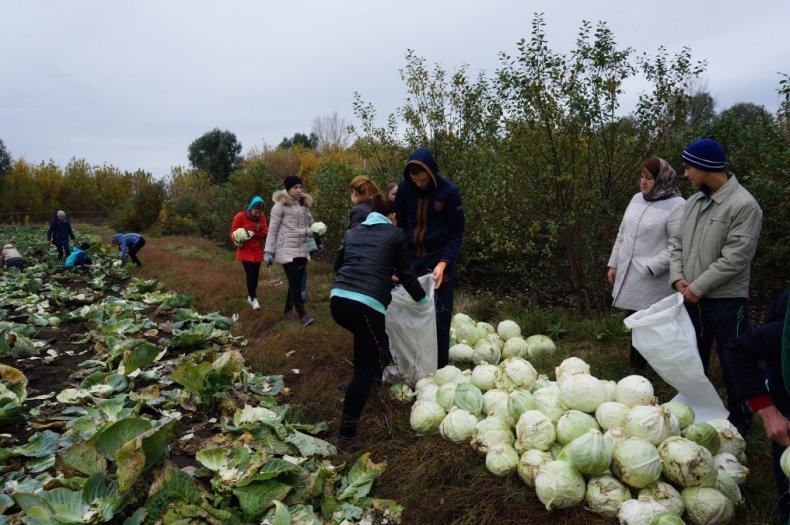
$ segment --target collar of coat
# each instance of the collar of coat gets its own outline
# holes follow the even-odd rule
[[[293,198],[288,194],[286,190],[279,190],[274,193],[272,197],[272,201],[276,203],[280,203],[282,205],[289,206],[297,204],[301,204],[307,206],[305,207],[311,208],[313,203],[312,197],[309,194],[302,192],[301,202],[299,202]]]

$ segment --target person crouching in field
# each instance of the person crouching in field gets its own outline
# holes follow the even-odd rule
[[[392,224],[395,214],[395,204],[380,192],[372,198],[372,211],[360,225],[347,231],[341,246],[334,260],[335,279],[330,295],[330,309],[332,317],[340,325],[354,335],[353,352],[354,373],[346,392],[337,443],[341,447],[353,446],[356,441],[358,421],[369,394],[371,386],[389,362],[390,358],[385,330],[385,311],[391,300],[392,273],[397,270],[401,283],[415,301],[426,303],[428,299],[416,276],[411,264],[407,240],[404,232]]]
[[[89,242],[83,242],[78,245],[75,245],[74,249],[71,254],[66,258],[65,267],[69,268],[92,265],[93,262],[87,252],[91,246]]]
[[[47,240],[50,245],[54,244],[57,250],[59,260],[66,256],[70,255],[71,251],[69,245],[69,240],[76,241],[75,235],[66,214],[63,210],[59,210],[50,223],[47,235]]]
[[[137,256],[137,254],[145,244],[145,240],[143,236],[137,233],[118,233],[112,237],[112,243],[118,245],[120,248],[119,259],[114,264],[119,266],[125,262],[127,254],[132,261],[139,267],[143,265]]]
[[[13,243],[8,243],[2,246],[2,251],[0,251],[0,264],[1,264],[12,273],[19,273],[20,269],[24,266],[25,261]]]
[[[257,299],[257,288],[261,264],[263,260],[263,244],[267,236],[268,228],[264,212],[264,200],[259,196],[255,196],[248,205],[234,216],[230,231],[231,240],[237,247],[236,259],[242,263],[246,277],[246,284],[248,295],[247,302],[255,310],[259,309],[260,305]]]

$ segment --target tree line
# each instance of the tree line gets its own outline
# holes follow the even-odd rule
[[[499,293],[529,296],[540,303],[565,304],[584,312],[604,309],[611,303],[604,277],[608,257],[625,206],[638,188],[638,167],[647,156],[663,156],[681,173],[680,154],[686,144],[700,137],[712,137],[726,146],[728,167],[757,199],[764,211],[764,225],[753,272],[756,282],[779,289],[790,281],[790,240],[786,229],[790,210],[790,78],[782,74],[777,91],[782,103],[776,115],[746,101],[717,112],[711,95],[699,85],[706,63],[694,59],[687,48],[672,56],[663,47],[650,55],[619,46],[607,24],[582,23],[574,49],[564,54],[550,49],[541,15],[534,16],[530,38],[518,42],[514,53],[500,53],[500,67],[492,74],[471,75],[466,65],[450,72],[408,50],[400,74],[408,95],[403,105],[380,124],[374,105],[355,92],[353,127],[336,115],[316,119],[309,134],[297,133],[274,147],[242,153],[234,133],[215,129],[198,138],[188,148],[190,167],[175,167],[163,181],[145,172],[123,173],[111,166],[91,167],[83,160],[73,160],[62,170],[51,162],[33,166],[21,159],[5,163],[0,153],[0,211],[33,209],[102,210],[110,214],[114,225],[123,229],[153,229],[163,234],[201,235],[226,243],[230,218],[257,193],[268,202],[286,175],[299,174],[316,200],[314,216],[329,226],[324,245],[336,248],[348,223],[350,179],[359,174],[369,175],[380,186],[400,180],[405,157],[416,146],[432,147],[442,174],[461,187],[467,221],[460,271],[466,280],[495,288]],[[625,81],[639,77],[647,85],[629,111],[622,107]],[[694,190],[681,181],[684,196]]]

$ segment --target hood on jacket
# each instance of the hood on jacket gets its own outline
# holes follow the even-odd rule
[[[276,203],[280,203],[281,205],[290,206],[294,204],[295,200],[288,194],[286,190],[279,190],[274,192],[272,196],[272,201]],[[301,198],[301,204],[305,205],[306,207],[311,208],[313,203],[313,198],[308,194],[303,192]]]
[[[408,172],[409,165],[413,164],[418,166],[427,171],[431,177],[434,189],[438,186],[436,177],[439,175],[438,170],[438,166],[430,149],[421,147],[414,150],[409,157],[405,166],[403,174],[404,178],[410,185],[419,190],[412,180]]]
[[[248,203],[247,209],[251,210],[255,204],[259,202],[263,204],[265,204],[265,202],[261,197],[256,195],[252,199],[249,204]]]
[[[112,240],[118,244],[120,245],[121,241],[122,243],[123,233],[120,233],[113,235]]]

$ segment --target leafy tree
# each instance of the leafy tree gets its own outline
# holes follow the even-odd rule
[[[76,211],[98,211],[98,192],[96,186],[93,169],[84,159],[76,159],[72,158],[66,167],[63,182],[60,193],[60,204],[59,208],[64,210],[68,213]]]
[[[21,220],[27,214],[34,215],[43,212],[41,197],[34,176],[34,167],[22,158],[13,162],[11,168],[5,177],[3,189],[3,206],[6,211],[14,213],[13,220]]]
[[[124,206],[111,220],[111,224],[116,230],[141,232],[146,230],[157,222],[163,204],[166,198],[166,193],[164,181],[155,179],[151,174],[142,170],[131,173],[127,172],[123,175],[131,181],[131,194]]]
[[[94,168],[94,179],[98,195],[97,210],[106,213],[112,214],[117,210],[121,209],[132,194],[132,177],[127,173],[122,173],[117,167],[110,165],[105,165]]]
[[[289,150],[294,148],[300,146],[306,149],[315,149],[318,144],[318,137],[313,131],[308,135],[301,133],[295,133],[293,137],[291,138],[284,137],[280,144],[276,147],[279,149],[284,149]]]
[[[188,151],[188,158],[193,167],[205,171],[210,174],[212,181],[217,184],[227,181],[232,172],[240,166],[242,158],[240,154],[242,146],[238,141],[235,134],[215,128],[201,136],[190,144]]]
[[[34,169],[34,174],[39,193],[40,193],[42,202],[42,208],[48,211],[57,210],[60,206],[60,194],[63,183],[63,174],[59,166],[50,160],[47,164],[43,162]]]
[[[11,170],[12,164],[12,158],[10,154],[7,150],[4,142],[0,138],[0,180]]]

